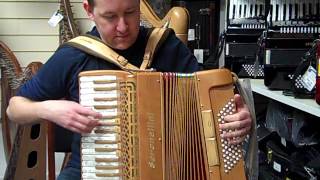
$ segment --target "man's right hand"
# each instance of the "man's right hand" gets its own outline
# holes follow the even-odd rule
[[[22,124],[34,123],[42,119],[50,121],[74,132],[81,133],[87,133],[91,132],[93,128],[100,125],[99,121],[102,117],[102,115],[96,112],[91,109],[84,107],[77,103],[72,101],[62,100],[50,100],[37,102],[24,97],[18,96],[13,96],[10,100],[7,112],[9,119],[17,123]]]
[[[93,128],[100,125],[99,121],[102,117],[102,115],[88,108],[84,107],[77,103],[72,101],[60,100],[47,100],[40,103],[44,106],[43,111],[39,111],[39,117],[53,122],[61,126],[74,132],[81,133],[90,133]]]

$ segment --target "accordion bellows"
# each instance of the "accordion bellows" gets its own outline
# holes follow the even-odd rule
[[[82,135],[81,142],[82,179],[101,179],[182,180],[245,179],[241,145],[231,145],[219,136],[225,132],[219,129],[219,124],[224,123],[223,117],[236,111],[233,100],[234,80],[230,72],[225,69],[219,69],[188,74],[151,72],[139,72],[133,73],[107,70],[82,72],[79,76],[80,98],[80,104],[99,112],[103,115],[102,126],[97,127],[90,133]]]

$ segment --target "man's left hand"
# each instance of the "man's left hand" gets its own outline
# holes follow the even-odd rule
[[[227,132],[221,135],[221,137],[228,140],[230,144],[239,144],[245,140],[246,135],[250,132],[252,120],[250,114],[249,110],[247,106],[242,100],[239,94],[235,94],[234,98],[236,107],[236,113],[234,114],[225,116],[224,119],[225,123],[224,124],[220,124],[220,129],[226,130]],[[229,132],[230,129],[234,131]]]

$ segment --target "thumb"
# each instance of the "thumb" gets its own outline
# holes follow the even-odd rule
[[[239,94],[235,94],[234,97],[236,108],[238,110],[244,108],[244,103],[240,95]]]

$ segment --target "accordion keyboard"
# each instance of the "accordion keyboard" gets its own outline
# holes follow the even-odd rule
[[[98,77],[80,77],[80,103],[84,106],[95,110],[103,115],[103,126],[96,127],[91,133],[83,134],[81,140],[82,166],[82,176],[83,180],[96,179],[120,179],[120,171],[121,167],[120,156],[120,136],[119,117],[118,104],[117,100],[119,96],[117,89],[116,76],[102,76]]]

